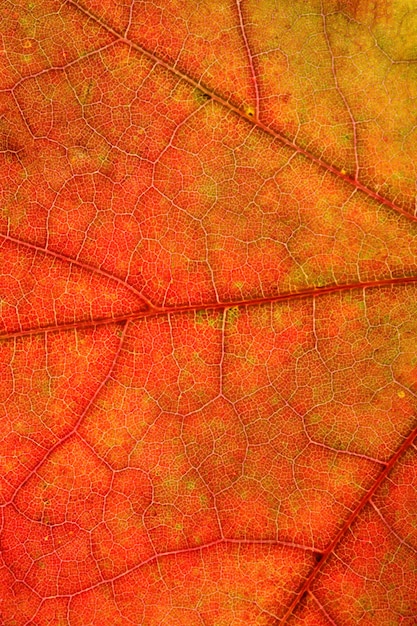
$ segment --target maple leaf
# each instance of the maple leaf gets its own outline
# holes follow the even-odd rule
[[[1,191],[0,230],[0,413],[0,622],[6,626],[228,625],[409,625],[417,623],[417,460],[417,290],[416,139],[417,117],[417,13],[410,0],[132,0],[130,4],[117,0],[3,0],[0,111]]]

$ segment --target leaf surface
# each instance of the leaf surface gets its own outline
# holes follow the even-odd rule
[[[147,625],[411,625],[416,623],[417,347],[416,89],[417,15],[409,0],[200,1],[38,0],[2,3],[3,38],[0,104],[1,199],[0,210],[0,433],[3,447],[0,456],[0,622],[6,625]]]

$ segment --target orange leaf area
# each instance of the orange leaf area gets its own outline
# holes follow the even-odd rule
[[[3,0],[0,69],[0,626],[276,626],[411,626],[417,623],[417,463],[417,384],[416,49],[417,15],[409,0],[184,0],[79,0]]]

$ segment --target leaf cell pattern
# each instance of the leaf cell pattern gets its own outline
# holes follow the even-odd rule
[[[2,52],[0,59],[0,437],[0,623],[6,626],[121,626],[338,625],[412,626],[417,623],[417,419],[417,140],[417,13],[410,0],[130,0],[1,0]]]

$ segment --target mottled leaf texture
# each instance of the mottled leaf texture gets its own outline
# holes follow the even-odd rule
[[[0,113],[0,625],[14,626],[416,626],[417,622],[417,4],[406,0],[1,0]]]

